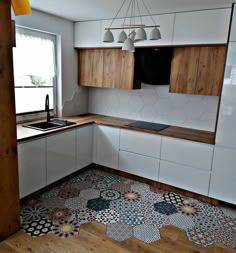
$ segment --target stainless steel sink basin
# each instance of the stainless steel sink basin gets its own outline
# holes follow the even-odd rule
[[[73,125],[77,123],[69,121],[67,121],[67,120],[53,119],[54,120],[40,122],[36,123],[28,124],[23,125],[23,128],[24,127],[30,128],[42,131],[48,131],[57,128],[61,128],[67,126]]]

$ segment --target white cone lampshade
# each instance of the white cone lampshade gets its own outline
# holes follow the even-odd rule
[[[140,28],[137,32],[136,36],[135,37],[135,42],[147,40],[147,36],[146,31],[142,28]]]
[[[156,26],[151,32],[150,40],[157,40],[161,39],[161,35],[160,31]]]
[[[136,33],[134,29],[130,34],[129,36],[132,41],[136,40],[135,39]]]
[[[133,40],[131,38],[127,38],[124,43],[123,47],[122,48],[123,51],[131,52],[135,52],[135,49]]]
[[[123,31],[119,34],[118,41],[116,42],[120,43],[124,43],[124,42],[127,38],[127,34]]]
[[[108,42],[106,43],[113,42],[114,42],[114,37],[111,31],[109,30],[107,30],[104,35],[103,43],[104,42]]]

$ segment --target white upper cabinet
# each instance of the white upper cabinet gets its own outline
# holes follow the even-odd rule
[[[19,175],[20,197],[20,199],[46,186],[46,140],[47,139],[44,138],[18,144],[18,155]]]
[[[236,148],[236,94],[236,42],[230,42],[229,45],[227,58],[225,72],[223,88],[221,98],[219,115],[217,131],[216,136],[216,145],[224,146],[227,147]]]
[[[236,204],[236,171],[235,167],[236,161],[236,150],[234,149],[229,149],[220,147],[216,147],[215,149],[213,163],[213,164],[210,187],[209,196],[220,200],[234,204]]]
[[[147,46],[169,45],[172,45],[173,35],[174,26],[174,22],[175,14],[167,14],[163,15],[157,15],[153,16],[154,22],[155,20],[156,25],[160,25],[159,30],[160,28],[161,35],[161,39],[157,40],[150,40],[151,30],[152,32],[153,28],[149,28],[145,29],[147,33],[147,38],[148,40],[135,43],[136,47]],[[155,25],[149,16],[146,17],[143,17],[143,23],[146,25]]]
[[[232,23],[231,30],[230,41],[235,41],[236,43],[236,5],[234,5],[234,10]]]
[[[74,38],[75,36],[74,46],[78,48],[89,47],[101,47],[101,21],[88,21],[86,22],[76,22],[74,28],[75,34]]]
[[[173,45],[199,44],[210,44],[227,43],[229,27],[231,12],[231,7],[226,9],[220,9],[199,11],[191,12],[177,13],[175,20],[174,32]]]

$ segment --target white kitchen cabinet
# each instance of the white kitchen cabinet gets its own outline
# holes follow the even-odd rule
[[[46,186],[46,138],[41,139],[34,140],[23,143],[18,144],[18,157],[19,177],[20,195],[20,199]]]
[[[234,10],[232,22],[231,31],[230,37],[230,41],[232,41],[236,42],[236,6],[234,3]]]
[[[236,149],[231,149],[220,147],[215,147],[212,172],[210,185],[209,196],[220,200],[234,204],[236,204],[236,153]]]
[[[76,129],[68,131],[53,135],[46,138],[47,161],[47,185],[48,185],[76,171]]]
[[[119,131],[121,131],[117,128],[107,126],[97,125],[96,125],[94,133],[94,140],[95,150],[94,148],[95,156],[94,154],[95,163],[115,169],[118,169],[119,144]]]
[[[199,11],[179,13],[176,14],[174,30],[173,45],[201,44],[210,44],[227,43],[228,34],[230,21],[231,11],[231,7],[226,9],[219,9]]]
[[[182,165],[175,163],[170,162],[161,160],[160,163],[160,168],[159,181],[163,183],[183,189],[197,193],[205,195],[208,195],[209,184],[210,178],[210,171],[205,171],[188,166]]]
[[[217,130],[216,135],[216,145],[224,146],[227,147],[236,148],[236,42],[230,42],[229,45],[226,64],[224,80],[221,98]]]
[[[95,47],[101,47],[101,22],[103,21],[88,21],[84,22],[77,22],[75,23],[74,34],[75,37],[73,38],[75,39],[74,43],[74,47],[80,48]]]
[[[211,170],[213,152],[214,148],[214,146],[212,145],[201,143],[186,140],[182,140],[168,137],[163,137],[162,140],[161,159],[164,160],[188,166],[205,170]]]
[[[174,24],[175,14],[166,14],[164,15],[154,15],[152,16],[156,24],[156,25],[160,25],[159,30],[160,28],[161,35],[161,39],[157,40],[150,40],[151,30],[152,32],[153,28],[145,28],[145,30],[147,33],[147,39],[149,40],[142,41],[135,43],[136,48],[137,47],[146,46],[172,45],[173,38]],[[153,26],[154,24],[150,17],[148,15],[147,17],[143,17],[143,23],[146,25],[151,25]]]
[[[93,159],[93,125],[89,125],[77,129],[76,133],[77,135],[76,140],[77,140],[76,152],[77,156],[76,163],[76,169],[78,170],[83,168],[91,164]]]
[[[121,129],[120,132],[120,149],[123,150],[139,154],[156,158],[160,158],[161,144],[161,136],[156,135],[152,134],[146,133],[130,130]]]
[[[159,164],[160,160],[158,159],[153,158],[136,154],[120,150],[119,155],[119,170],[125,172],[135,175],[139,176],[153,180],[158,180],[159,166]]]

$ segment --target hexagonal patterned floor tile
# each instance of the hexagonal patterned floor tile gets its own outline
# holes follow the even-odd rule
[[[133,237],[133,227],[126,224],[118,223],[114,223],[112,224],[108,224],[106,228],[106,235],[111,238],[117,241],[123,241],[128,239],[132,237]]]
[[[162,195],[158,195],[160,194],[153,192],[149,191],[151,192],[146,192],[143,198],[144,200],[149,202],[153,204],[158,203],[156,202],[160,202],[164,199],[162,199]]]
[[[154,208],[154,206],[151,202],[145,201],[136,201],[138,202],[133,202],[132,204],[132,208],[136,210],[136,211],[145,214],[143,215],[147,214],[145,213],[156,212]]]
[[[195,229],[188,230],[186,234],[187,234],[187,238],[191,241],[200,245],[206,247],[215,243],[216,243],[216,240],[214,236],[209,232],[202,229],[197,228],[193,228]]]
[[[124,201],[121,199],[116,199],[118,200],[111,201],[110,204],[110,209],[116,210],[119,213],[121,213],[125,211],[126,210],[131,209],[133,208],[133,204],[132,202],[128,202]]]
[[[235,209],[226,207],[220,206],[220,209],[223,211],[224,215],[224,216],[234,219],[236,219],[236,207]]]
[[[122,193],[127,191],[131,190],[131,186],[130,184],[126,184],[122,182],[118,182],[111,184],[111,189],[114,190],[115,190]]]
[[[131,189],[132,191],[140,193],[142,196],[145,196],[146,193],[150,191],[149,185],[141,183],[136,183],[131,185]]]
[[[80,229],[80,225],[77,220],[74,219],[70,220],[66,220],[62,222],[56,223],[55,222],[52,228],[52,233],[56,235],[57,237],[66,238],[79,234]]]
[[[163,200],[169,203],[171,203],[175,205],[183,204],[184,202],[184,200],[182,196],[178,194],[172,192],[168,192],[164,194],[163,193],[162,199],[163,197]]]
[[[108,209],[110,205],[110,201],[108,200],[106,200],[100,197],[101,198],[99,198],[88,200],[87,207],[88,208],[95,211],[100,211],[106,209]]]
[[[49,219],[55,221],[61,222],[67,220],[71,217],[71,213],[72,214],[70,209],[66,208],[53,208],[55,209],[50,209],[49,213],[48,214]]]
[[[231,233],[233,232],[225,229],[217,229],[213,231],[213,234],[217,241],[217,242],[221,243],[226,246],[229,247],[236,249],[236,233]]]
[[[120,215],[114,210],[108,209],[104,209],[106,210],[99,211],[96,216],[95,219],[96,221],[104,224],[115,223],[119,222],[120,218]]]
[[[42,200],[42,206],[43,206],[49,209],[56,208],[63,208],[65,204],[65,199],[61,198],[57,196],[58,197],[54,197],[43,199]]]
[[[209,216],[201,215],[192,218],[195,225],[195,227],[201,228],[202,229],[206,231],[212,231],[214,230],[222,227],[221,223],[215,218],[213,216]]]
[[[183,215],[185,214],[175,213],[177,214],[173,214],[169,216],[170,224],[186,231],[187,230],[191,229],[195,227],[195,225],[191,217],[189,216]]]
[[[21,211],[21,215],[25,223],[26,222],[38,221],[42,219],[46,219],[48,214],[48,208],[44,206],[40,205],[35,205],[37,206],[27,206],[23,207]]]
[[[143,198],[142,197],[138,192],[130,191],[126,191],[128,192],[125,192],[121,194],[121,198],[125,201],[134,202],[139,201]]]
[[[153,226],[151,225],[143,224],[134,227],[134,237],[137,239],[142,241],[146,243],[151,243],[160,240],[160,232],[159,228]]]
[[[144,215],[141,213],[136,212],[136,210],[131,209],[127,209],[129,210],[126,210],[122,213],[120,215],[120,222],[125,224],[133,226],[141,224],[143,224],[145,220]]]
[[[212,206],[208,204],[205,204],[205,203],[201,205],[202,214],[206,215],[207,216],[215,217],[216,218],[220,218],[224,217],[224,213],[222,209],[216,206]]]
[[[72,210],[72,211],[86,208],[87,202],[87,200],[80,197],[75,197],[77,198],[71,198],[66,200],[65,203],[65,207],[66,207]]]
[[[188,216],[192,216],[192,217],[200,215],[202,212],[202,205],[200,205],[197,203],[186,203],[185,201],[185,203],[178,205],[177,208],[178,212],[184,214]]]
[[[106,200],[112,200],[110,201],[115,200],[116,200],[120,198],[121,196],[121,195],[118,191],[112,190],[106,190],[101,192],[101,197]]]
[[[220,221],[221,224],[224,229],[229,230],[235,233],[236,233],[236,219],[231,219],[233,218],[224,217],[226,218],[222,218]]]
[[[145,224],[150,225],[152,225],[156,227],[160,228],[164,226],[170,225],[170,223],[169,216],[165,215],[166,214],[161,214],[155,211],[154,212],[148,213],[145,214]]]
[[[78,197],[80,193],[80,190],[78,188],[74,187],[68,187],[64,188],[65,187],[61,188],[58,194],[59,197],[66,199]]]
[[[86,189],[81,191],[80,193],[80,197],[87,200],[95,199],[99,197],[100,197],[100,191],[95,189],[89,188],[91,189]]]
[[[154,204],[154,206],[155,210],[162,214],[170,215],[176,213],[177,213],[177,209],[175,205],[174,204],[163,201],[164,202],[159,202]]]
[[[39,219],[41,220],[33,221],[33,220],[26,224],[23,224],[22,227],[24,231],[24,232],[33,237],[36,237],[48,234],[49,233],[51,233],[52,228],[53,224],[52,221],[45,219]]]
[[[79,224],[84,224],[95,220],[95,215],[96,217],[97,212],[87,208],[83,208],[85,209],[75,210],[77,211],[72,214],[72,218],[77,220]]]

